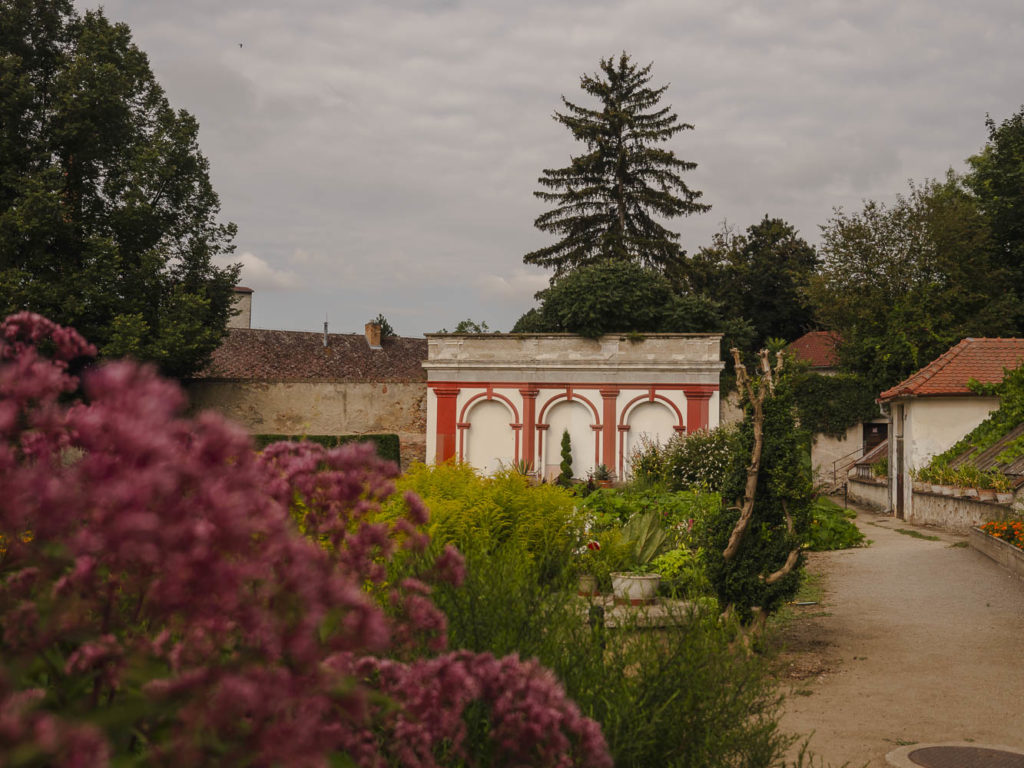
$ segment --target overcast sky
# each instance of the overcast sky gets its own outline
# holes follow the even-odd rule
[[[599,59],[626,50],[640,63],[654,62],[652,85],[670,84],[664,101],[696,129],[676,135],[669,147],[699,167],[684,177],[713,207],[709,213],[670,222],[692,253],[726,222],[744,228],[766,215],[787,219],[813,244],[835,205],[857,210],[865,199],[889,200],[913,179],[940,176],[983,146],[986,112],[1001,121],[1024,103],[1024,14],[1018,0],[893,0],[748,3],[713,0],[288,0],[106,0],[107,17],[128,23],[173,105],[195,113],[224,218],[239,225],[234,260],[243,262],[242,282],[254,289],[253,324],[261,328],[320,330],[326,313],[332,332],[355,331],[380,311],[401,336],[435,331],[469,317],[506,332],[548,281],[543,270],[522,264],[522,254],[553,241],[531,224],[545,208],[533,195],[541,169],[564,166],[579,149],[566,129],[550,119],[562,96],[587,104],[578,77],[596,71]]]

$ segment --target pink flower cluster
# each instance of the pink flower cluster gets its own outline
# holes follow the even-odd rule
[[[185,419],[183,392],[148,368],[125,362],[90,368],[79,380],[68,367],[96,353],[76,332],[23,312],[0,326],[0,753],[27,755],[41,764],[97,767],[120,755],[135,755],[157,765],[326,765],[331,755],[346,754],[362,766],[434,766],[453,756],[472,754],[463,714],[473,705],[488,710],[492,765],[605,766],[611,762],[597,724],[581,716],[549,674],[532,662],[459,652],[434,657],[446,647],[445,618],[430,600],[431,584],[462,579],[462,559],[451,549],[433,553],[422,530],[428,512],[416,496],[406,497],[406,516],[385,524],[374,514],[392,493],[396,467],[360,445],[328,450],[307,443],[274,445],[258,456],[244,431],[211,414]],[[398,554],[423,565],[417,575],[389,584],[389,563]]]

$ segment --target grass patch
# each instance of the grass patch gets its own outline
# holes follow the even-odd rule
[[[913,538],[930,541],[941,541],[940,537],[932,535],[923,534],[918,531],[909,529],[897,528],[895,531],[901,534],[909,536]]]
[[[958,541],[948,545],[948,548],[968,548],[970,544],[966,541]]]

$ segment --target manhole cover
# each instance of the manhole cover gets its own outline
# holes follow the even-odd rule
[[[1024,768],[1024,754],[1008,752],[1003,750],[976,747],[954,746],[934,746],[921,748],[910,752],[907,756],[912,762],[925,768]]]

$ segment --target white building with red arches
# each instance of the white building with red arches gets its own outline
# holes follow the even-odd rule
[[[607,335],[595,340],[569,334],[427,334],[427,455],[428,461],[461,460],[486,473],[524,461],[547,479],[559,474],[561,436],[566,429],[571,437],[574,477],[584,478],[598,465],[604,465],[621,479],[630,476],[629,456],[644,439],[664,442],[674,434],[719,426],[720,334],[681,334]]]

